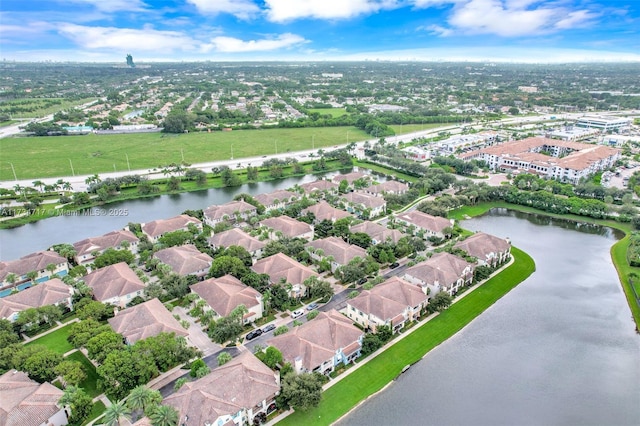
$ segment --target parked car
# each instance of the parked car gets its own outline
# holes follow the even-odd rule
[[[398,262],[395,262],[391,264],[390,267],[392,269],[394,269],[400,266]]]
[[[296,310],[291,313],[291,317],[295,319],[296,318],[300,317],[300,316],[304,315],[304,310],[300,309],[299,309],[297,310]]]
[[[368,279],[365,277],[362,278],[357,281],[357,284],[360,285],[367,283]]]
[[[260,329],[257,329],[250,332],[246,335],[246,340],[251,340],[260,336],[264,332]]]
[[[312,303],[307,306],[307,310],[311,311],[312,310],[317,309],[319,305],[318,304],[318,303],[313,302],[315,303]]]
[[[263,334],[271,331],[275,329],[277,327],[273,324],[269,324],[263,328],[262,331]]]

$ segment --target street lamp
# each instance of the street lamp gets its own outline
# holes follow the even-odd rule
[[[231,160],[233,160],[233,142],[231,145]]]
[[[72,172],[72,175],[75,176],[75,173],[71,159],[68,159],[69,161]]]
[[[128,154],[125,153],[126,159],[127,161],[128,171],[131,172],[129,159]]]
[[[6,162],[11,165],[12,171],[14,176],[14,180],[17,182],[18,181],[17,177],[13,163],[10,162]]]

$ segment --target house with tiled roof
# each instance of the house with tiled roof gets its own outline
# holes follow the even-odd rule
[[[347,301],[346,315],[364,328],[374,331],[380,326],[390,326],[393,332],[397,332],[409,321],[416,320],[427,304],[429,298],[420,288],[397,277],[391,277],[384,282],[375,286],[370,290],[364,290],[356,297]]]
[[[457,242],[454,247],[462,250],[477,259],[478,265],[496,266],[505,262],[510,259],[510,253],[511,245],[509,241],[492,235],[481,232],[478,232],[464,240]]]
[[[441,217],[429,215],[429,214],[414,210],[414,211],[398,214],[395,218],[396,223],[400,224],[405,226],[408,233],[415,235],[423,234],[424,238],[432,237],[441,238],[445,238],[445,230],[453,226],[453,221]]]
[[[212,227],[221,222],[226,221],[235,222],[240,221],[244,221],[257,214],[257,208],[243,200],[238,200],[219,205],[214,205],[210,206],[203,211],[204,215],[204,222],[208,225]]]
[[[35,252],[15,260],[4,262],[0,262],[0,289],[13,287],[27,282],[32,280],[27,275],[31,272],[36,272],[35,283],[41,283],[47,281],[54,275],[62,277],[68,274],[69,266],[66,258],[51,250]],[[54,266],[53,270],[48,270],[49,264]],[[15,282],[11,282],[13,276]]]
[[[351,363],[360,356],[364,332],[352,324],[351,320],[334,309],[326,312],[320,312],[316,318],[292,329],[288,332],[275,337],[267,341],[268,345],[276,347],[282,354],[285,362],[289,362],[297,373],[308,372],[318,372],[322,374],[330,374],[338,364],[347,364]]]
[[[328,259],[331,265],[331,271],[334,272],[338,267],[346,265],[352,260],[357,257],[363,259],[367,257],[367,252],[361,247],[347,243],[340,238],[331,236],[326,238],[312,241],[306,245],[311,258],[317,261]]]
[[[146,286],[129,266],[124,261],[116,264],[107,266],[96,270],[83,277],[84,282],[92,289],[94,299],[106,304],[110,304],[124,308],[131,300],[137,296],[142,296]]]
[[[271,284],[275,284],[285,282],[291,285],[291,289],[290,296],[296,298],[302,297],[306,291],[305,280],[313,276],[318,277],[319,275],[310,268],[300,263],[288,256],[282,253],[276,254],[259,260],[251,267],[256,273],[269,275]]]
[[[354,214],[360,218],[367,219],[383,215],[386,211],[386,202],[384,198],[359,192],[350,192],[341,196],[341,200],[345,205],[346,210],[350,213]]]
[[[363,193],[378,196],[382,196],[385,194],[391,194],[398,195],[405,194],[409,190],[409,186],[405,183],[394,180],[389,180],[382,183],[370,186],[361,190]]]
[[[262,194],[255,195],[253,198],[265,207],[265,212],[267,213],[273,210],[283,209],[295,201],[300,198],[300,194],[286,190],[277,190],[270,193]]]
[[[316,204],[308,207],[302,210],[301,214],[305,215],[312,212],[315,217],[314,223],[318,223],[324,220],[329,220],[335,222],[336,220],[352,216],[352,215],[342,210],[336,208],[332,206],[328,203],[323,200]]]
[[[160,250],[154,253],[153,257],[158,259],[162,263],[168,265],[174,273],[183,276],[190,275],[194,275],[201,278],[207,275],[212,264],[213,260],[209,255],[201,252],[193,244],[186,244],[181,246],[175,246]]]
[[[0,317],[13,322],[17,319],[19,313],[30,308],[37,308],[50,305],[65,306],[72,309],[72,297],[74,293],[72,287],[65,284],[59,279],[54,278],[50,280],[2,298],[0,298]]]
[[[163,404],[174,407],[179,413],[180,423],[188,426],[193,425],[241,426],[253,423],[256,416],[261,413],[267,414],[275,410],[275,399],[280,390],[279,374],[270,369],[249,351],[244,351],[227,363],[212,370],[209,374],[195,381],[185,383],[180,389],[163,400]]]
[[[232,229],[217,233],[208,238],[207,242],[212,249],[227,248],[234,245],[242,247],[250,253],[254,259],[261,257],[262,251],[266,244],[266,243],[252,236],[237,228],[232,228]]]
[[[401,238],[407,237],[407,235],[396,229],[390,229],[376,222],[364,221],[350,227],[350,233],[363,233],[367,234],[371,237],[371,241],[373,245],[388,241],[396,245]]]
[[[86,265],[91,263],[99,255],[108,249],[127,249],[136,255],[138,248],[139,238],[129,230],[118,230],[96,237],[91,237],[74,243],[73,246],[76,252],[74,259],[78,265]]]
[[[320,195],[324,196],[325,193],[330,194],[337,194],[339,185],[329,180],[321,179],[316,181],[303,184],[300,184],[299,187],[308,195],[316,197]]]
[[[151,242],[157,242],[160,237],[169,232],[182,231],[189,231],[189,225],[193,224],[199,231],[202,231],[202,223],[199,219],[183,214],[178,216],[167,219],[161,219],[146,223],[141,224],[142,232],[148,237]]]
[[[352,172],[350,173],[342,174],[338,174],[332,177],[332,181],[339,185],[343,181],[347,181],[350,187],[353,185],[354,181],[359,180],[363,180],[369,182],[371,181],[371,175],[363,172]]]
[[[63,395],[63,391],[47,382],[41,384],[29,378],[26,373],[12,370],[0,375],[0,425],[7,426],[62,426],[68,424],[67,416],[64,407],[59,406],[58,402]]]
[[[314,236],[314,227],[306,223],[297,220],[285,215],[276,217],[268,218],[259,222],[259,226],[268,230],[270,239],[275,240],[279,239],[281,235],[290,238],[301,238],[311,242]]]
[[[173,333],[177,336],[181,336],[185,337],[189,334],[173,316],[169,310],[156,298],[125,309],[116,313],[116,315],[108,320],[110,326],[115,332],[120,334],[126,339],[127,343],[131,345],[140,340],[159,335],[161,333]]]
[[[419,263],[406,269],[402,278],[411,283],[420,286],[426,294],[432,296],[441,291],[445,291],[451,295],[455,294],[463,287],[472,283],[473,279],[474,265],[459,257],[445,252],[441,252],[435,254],[427,260]]]
[[[228,317],[234,309],[243,304],[248,311],[244,318],[244,323],[249,323],[255,321],[263,316],[263,299],[261,294],[253,288],[246,285],[236,278],[231,275],[227,275],[217,278],[212,278],[195,284],[191,286],[191,292],[196,294],[207,303],[205,310],[211,310],[215,313],[217,317]]]

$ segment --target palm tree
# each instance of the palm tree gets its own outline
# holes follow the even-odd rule
[[[37,278],[38,274],[38,272],[36,271],[31,271],[26,274],[26,277],[31,280],[33,286],[34,284],[35,286],[35,279]]]
[[[39,180],[35,180],[37,181],[33,181],[32,184],[33,184],[35,188],[36,186],[39,187],[41,192],[44,185],[45,185],[43,181]]]
[[[123,400],[121,400],[112,404],[105,409],[104,416],[104,424],[107,426],[120,426],[120,421],[122,418],[126,419],[130,419],[130,411]]]
[[[153,405],[158,404],[162,399],[162,398],[159,392],[151,389],[143,385],[139,385],[131,391],[127,400],[127,406],[132,410],[137,410],[142,409],[145,413]]]
[[[159,405],[150,413],[149,418],[153,426],[177,426],[179,419],[179,414],[173,407],[164,405]]]

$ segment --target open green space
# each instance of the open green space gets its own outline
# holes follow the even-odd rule
[[[77,361],[81,363],[87,375],[86,379],[81,382],[78,386],[84,389],[87,394],[93,398],[97,396],[101,393],[97,388],[97,384],[98,376],[95,366],[91,363],[81,351],[76,351],[66,357],[66,359],[73,361]]]
[[[25,344],[26,346],[33,345],[43,345],[56,353],[63,354],[75,348],[66,340],[69,334],[69,330],[70,326],[68,325]]]
[[[389,126],[397,135],[404,134],[437,128],[442,127],[450,127],[456,124],[454,123],[426,123],[422,124],[414,124],[392,125]]]
[[[374,171],[380,173],[387,175],[393,176],[399,179],[403,180],[407,182],[415,182],[420,178],[413,176],[409,175],[390,168],[375,164],[364,161],[354,160],[354,166],[356,166]]]
[[[463,298],[435,318],[416,329],[412,334],[397,342],[348,376],[324,392],[319,406],[306,412],[297,411],[277,424],[283,425],[327,425],[333,423],[367,397],[380,390],[400,374],[403,368],[418,361],[429,351],[459,331],[490,306],[534,272],[535,264],[532,258],[522,251],[513,247],[512,252],[515,262],[503,271]]]
[[[185,134],[144,133],[138,134],[90,135],[48,137],[21,137],[0,139],[0,151],[3,155],[3,160],[0,164],[0,180],[14,180],[12,164],[18,179],[30,179],[101,173],[117,171],[138,170],[158,168],[173,163],[197,163],[252,157],[305,150],[325,148],[369,138],[365,132],[354,127],[321,127],[313,128],[238,130],[227,132],[196,132]]]
[[[86,418],[82,424],[82,426],[84,426],[88,424],[95,419],[96,419],[101,416],[104,412],[106,408],[103,402],[102,401],[98,401],[93,404],[92,409],[87,419]]]
[[[313,108],[311,109],[307,109],[308,113],[317,113],[321,115],[329,115],[333,117],[337,117],[348,114],[344,108]]]
[[[70,100],[62,98],[23,98],[12,100],[5,100],[0,108],[0,113],[9,113],[13,119],[20,118],[36,118],[41,117],[84,104],[96,99],[94,98],[88,98],[77,100]],[[16,107],[20,109],[16,113],[12,108]],[[22,111],[21,109],[28,109],[30,111]]]

